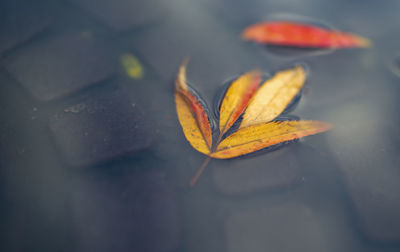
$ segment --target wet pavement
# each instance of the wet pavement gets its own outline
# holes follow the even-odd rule
[[[392,252],[400,250],[400,171],[399,98],[399,3],[395,1],[293,1],[289,0],[275,1],[186,1],[182,0],[152,1],[57,0],[53,1],[1,0],[0,8],[0,251],[147,251],[151,252],[250,251],[374,251]],[[305,138],[273,151],[230,160],[212,160],[196,186],[189,189],[189,181],[206,157],[192,149],[184,137],[177,119],[173,97],[173,81],[181,60],[189,55],[188,78],[212,109],[214,96],[225,82],[246,71],[257,68],[270,73],[297,62],[305,64],[309,72],[306,86],[299,104],[291,114],[301,118],[328,121],[335,126],[330,132]],[[356,33],[372,39],[374,46],[369,49],[351,49],[316,52],[265,47],[240,40],[240,32],[249,24],[282,16],[300,20],[312,20],[322,25]],[[121,55],[134,55],[143,71],[143,76],[131,78],[121,64]]]

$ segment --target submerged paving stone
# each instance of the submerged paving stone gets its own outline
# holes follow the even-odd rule
[[[245,251],[258,252],[268,251],[275,252],[310,251],[308,252],[332,251],[324,234],[323,229],[317,215],[307,206],[293,203],[256,209],[245,212],[233,214],[227,219],[225,228],[226,232],[226,246],[228,252],[241,252]]]
[[[69,33],[56,36],[40,41],[23,48],[5,58],[5,67],[34,97],[42,101],[47,101],[59,98],[74,92],[110,77],[114,71],[114,67],[105,56],[100,47],[93,37],[84,33]]]
[[[292,146],[285,146],[280,149],[266,153],[262,153],[245,157],[229,160],[214,160],[215,167],[212,167],[213,173],[213,177],[215,185],[221,192],[229,194],[235,194],[250,193],[256,191],[283,187],[291,185],[299,177],[299,168],[295,153],[297,146],[290,145]]]
[[[5,1],[0,1],[0,54],[25,42],[44,30],[51,22],[51,17],[48,10],[45,9],[36,2],[29,1],[7,0]]]
[[[331,145],[338,163],[345,179],[350,197],[356,213],[360,221],[363,233],[374,240],[385,242],[400,241],[400,176],[399,169],[400,159],[399,155],[400,139],[398,134],[394,134],[397,130],[397,126],[391,126],[383,121],[376,120],[375,115],[385,115],[377,112],[375,108],[371,108],[353,105],[347,105],[346,110],[351,112],[351,117],[355,117],[353,120],[340,123],[335,128],[329,136],[328,141]]]
[[[323,116],[328,111],[334,107],[343,104],[368,96],[371,92],[377,88],[376,81],[382,81],[377,78],[381,73],[373,67],[368,67],[363,64],[363,56],[367,57],[371,56],[369,52],[360,53],[360,51],[341,51],[333,57],[314,57],[306,61],[309,68],[309,72],[301,103],[304,106],[299,106],[293,113],[303,115],[315,119],[316,116]],[[351,57],[355,64],[351,67],[341,63]],[[330,76],[335,76],[335,78],[328,78],[325,72],[329,70]],[[324,82],[324,86],[319,84]],[[360,78],[354,78],[355,75]]]
[[[118,89],[110,94],[105,94],[90,98],[63,110],[51,118],[50,127],[58,146],[68,163],[78,166],[99,164],[98,163],[146,149],[152,144],[154,138],[151,127],[139,105],[136,105],[134,98],[130,97]]]
[[[128,0],[116,0],[112,1],[104,0],[69,0],[72,2],[90,12],[97,18],[112,28],[118,30],[127,30],[146,23],[153,22],[163,16],[164,13],[165,1],[155,0],[140,1]]]
[[[196,2],[181,1],[179,4],[180,8],[175,8],[172,17],[162,24],[152,27],[142,32],[131,41],[135,47],[164,79],[169,80],[173,80],[179,66],[184,58],[190,57],[190,61],[188,65],[188,80],[195,85],[204,87],[213,87],[215,93],[215,88],[222,84],[226,81],[242,73],[255,68],[265,69],[269,66],[269,62],[262,57],[259,52],[250,48],[240,40],[240,34],[223,25],[216,17],[210,15],[209,11],[204,9]],[[197,31],[207,31],[206,33]]]
[[[72,207],[77,233],[77,241],[78,251],[91,251],[106,252],[113,251],[117,252],[134,251],[159,252],[170,252],[179,246],[181,233],[180,224],[180,215],[175,194],[165,180],[165,174],[158,172],[157,172],[94,176],[90,178],[80,178],[75,186],[72,196]]]
[[[164,116],[161,122],[157,122],[157,142],[152,149],[154,152],[156,158],[161,160],[167,164],[164,168],[168,170],[169,181],[176,186],[187,189],[190,181],[206,157],[194,150],[186,139],[179,124],[175,110],[171,114]],[[207,179],[207,172],[200,179],[198,183],[213,183]]]

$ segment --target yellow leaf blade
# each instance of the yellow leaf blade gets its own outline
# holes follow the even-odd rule
[[[298,121],[293,121],[273,122],[255,125],[240,129],[222,141],[217,148],[217,150],[209,156],[215,158],[224,159],[238,157],[279,143],[288,141],[315,134],[329,130],[332,126],[328,123],[319,121],[303,120]]]
[[[200,152],[205,154],[209,154],[212,146],[212,134],[209,119],[205,110],[197,98],[188,87],[186,80],[186,62],[183,63],[179,71],[175,84],[175,101],[178,118],[186,138],[193,147]]]
[[[258,71],[251,71],[241,76],[231,84],[225,94],[220,107],[220,134],[223,135],[234,123],[243,112],[246,108],[251,98],[256,91],[261,80],[261,73]]]
[[[292,100],[304,85],[306,77],[306,74],[302,66],[296,66],[296,67],[276,73],[273,77],[265,82],[258,90],[250,101],[248,106],[244,114],[240,128],[244,128],[250,126],[271,121],[284,111],[287,106]]]
[[[183,130],[185,136],[193,148],[202,153],[207,155],[210,153],[210,149],[205,140],[201,131],[197,124],[196,120],[193,115],[188,105],[179,93],[176,93],[175,96],[176,107],[179,121]]]

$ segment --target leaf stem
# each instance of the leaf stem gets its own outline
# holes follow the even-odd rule
[[[190,187],[193,187],[196,183],[199,178],[210,161],[211,159],[211,157],[207,157],[204,161],[200,168],[197,171],[195,175],[190,182]]]
[[[191,180],[189,185],[191,186],[189,187],[193,187],[196,183],[199,178],[207,166],[211,159],[211,158],[209,155],[204,161],[200,168],[197,171],[195,175]],[[216,149],[220,142],[221,142],[223,134],[220,134],[216,142],[216,145],[211,149],[211,153],[215,152]]]

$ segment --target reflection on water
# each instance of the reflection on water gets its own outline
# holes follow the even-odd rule
[[[397,74],[399,67],[398,1],[339,1],[329,2],[311,0],[251,1],[123,0],[107,1],[43,0],[34,2],[26,0],[1,0],[0,5],[0,178],[0,251],[148,251],[152,252],[249,251],[373,251],[394,252],[400,250],[400,173],[398,168],[400,143],[399,128],[399,79],[389,72],[387,62],[391,62],[391,70]],[[330,132],[309,137],[262,155],[230,160],[213,160],[196,186],[189,190],[188,182],[206,157],[192,149],[184,137],[177,120],[173,95],[173,81],[182,59],[188,55],[192,57],[188,70],[188,77],[208,105],[225,81],[254,68],[269,74],[282,66],[304,61],[311,73],[294,114],[302,119],[312,119],[330,122],[335,126]],[[367,50],[308,51],[267,48],[242,41],[240,37],[241,31],[250,24],[269,19],[298,19],[331,28],[337,27],[363,34],[374,42],[374,47]],[[121,55],[135,55],[136,61],[129,59],[126,65],[138,76],[137,61],[144,73],[141,78],[130,78],[121,66]],[[75,36],[83,31],[90,35],[90,43]],[[303,17],[316,17],[308,21]]]

